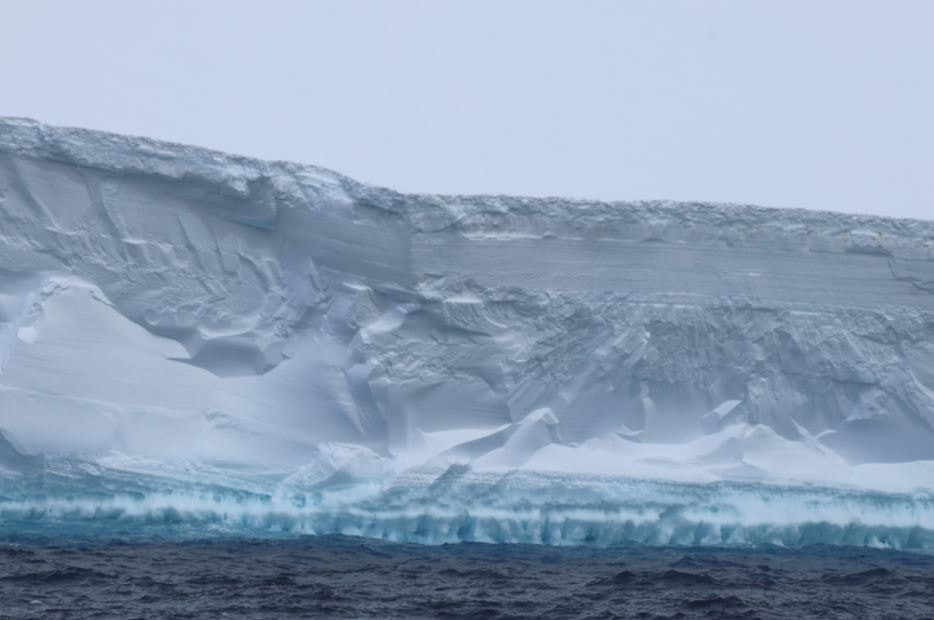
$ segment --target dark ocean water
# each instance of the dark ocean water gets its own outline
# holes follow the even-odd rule
[[[7,540],[0,543],[0,618],[441,618],[934,618],[934,556],[850,547],[758,548],[743,549],[630,547],[608,549],[514,545],[467,544],[423,546],[345,537],[309,537],[291,540],[176,542],[63,542],[52,539]]]

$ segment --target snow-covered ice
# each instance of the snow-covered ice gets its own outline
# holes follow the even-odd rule
[[[0,524],[39,519],[174,515],[198,524],[366,534],[400,540],[516,540],[538,542],[832,542],[934,548],[934,222],[716,204],[587,202],[553,198],[409,195],[367,186],[322,168],[283,162],[266,162],[150,140],[2,118],[0,141]]]

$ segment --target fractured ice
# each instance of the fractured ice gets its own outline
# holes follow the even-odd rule
[[[195,530],[341,532],[415,541],[498,540],[556,543],[646,543],[827,542],[934,548],[934,222],[731,205],[667,203],[608,203],[495,196],[418,196],[369,187],[323,168],[242,158],[187,146],[2,118],[0,141],[0,530],[40,523],[186,524]]]

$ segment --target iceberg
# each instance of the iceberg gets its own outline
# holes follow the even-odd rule
[[[609,203],[552,198],[411,195],[366,185],[314,165],[261,161],[183,145],[9,118],[0,119],[0,532],[45,528],[113,532],[295,534],[346,533],[415,542],[490,541],[562,544],[802,544],[817,542],[934,549],[934,222],[740,205],[659,202]]]

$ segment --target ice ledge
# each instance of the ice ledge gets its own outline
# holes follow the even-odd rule
[[[407,211],[416,230],[460,229],[466,232],[495,229],[507,219],[512,224],[534,214],[584,218],[612,224],[642,223],[650,227],[644,235],[648,241],[664,236],[665,228],[673,224],[716,227],[728,237],[731,229],[764,238],[773,232],[782,237],[815,237],[843,234],[843,251],[887,255],[897,248],[922,242],[927,258],[934,259],[934,221],[721,203],[660,201],[606,202],[553,197],[525,197],[494,195],[430,195],[404,194],[383,188],[368,186],[326,168],[283,161],[266,161],[189,145],[87,129],[52,126],[28,118],[0,117],[0,154],[51,160],[122,174],[154,175],[170,179],[205,181],[222,193],[239,198],[260,198],[270,182],[281,200],[307,201],[306,187],[338,189],[365,205],[396,212]]]
[[[0,153],[52,160],[118,173],[150,174],[178,180],[199,179],[227,188],[233,195],[243,197],[249,195],[251,184],[274,175],[305,170],[339,179],[342,175],[320,168],[280,162],[269,162],[194,146],[139,137],[80,128],[50,126],[31,119],[0,117]]]

